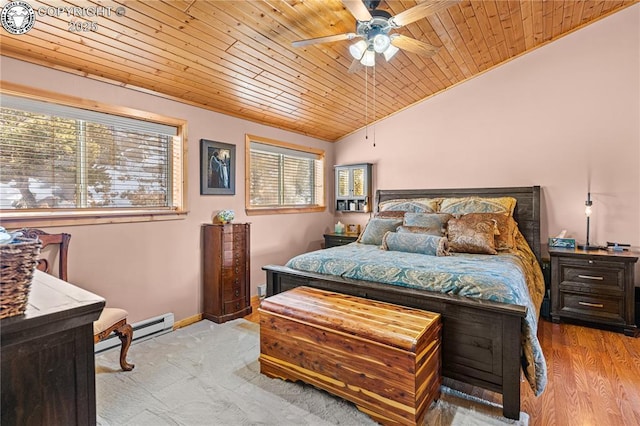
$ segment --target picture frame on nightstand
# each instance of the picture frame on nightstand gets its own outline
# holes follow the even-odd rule
[[[348,234],[355,235],[353,234],[359,235],[360,233],[360,225],[358,224],[348,224],[346,230],[347,234]]]

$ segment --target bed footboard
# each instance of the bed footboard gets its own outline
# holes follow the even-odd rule
[[[520,411],[520,371],[522,322],[526,314],[526,307],[438,293],[427,292],[409,288],[298,271],[282,266],[270,265],[263,267],[267,275],[267,297],[303,285],[440,313],[443,325],[442,342],[442,375],[466,383],[501,393],[503,397],[503,413],[506,418],[518,419]]]

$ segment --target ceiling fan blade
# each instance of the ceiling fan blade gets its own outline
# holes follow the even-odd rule
[[[320,37],[303,40],[296,41],[292,42],[292,47],[300,47],[314,44],[332,42],[344,40],[350,40],[358,36],[354,33],[344,33],[335,35]]]
[[[449,7],[461,2],[461,0],[426,0],[417,5],[398,14],[391,18],[392,23],[396,26],[399,27],[409,24],[429,15],[434,14]]]
[[[429,57],[434,55],[439,49],[439,48],[424,42],[399,34],[393,34],[391,37],[391,44],[401,49],[424,56]]]
[[[354,59],[351,64],[348,70],[348,73],[356,73],[362,69],[363,67],[359,59]]]
[[[372,16],[370,12],[362,1],[363,0],[342,0],[343,4],[355,18],[358,21],[368,21],[372,19]]]

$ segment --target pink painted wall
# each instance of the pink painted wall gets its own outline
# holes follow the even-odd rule
[[[333,144],[194,107],[147,94],[0,56],[2,80],[115,105],[125,106],[188,120],[188,205],[190,211],[186,219],[174,221],[65,227],[63,231],[71,233],[69,276],[71,282],[106,298],[108,305],[122,307],[130,311],[130,321],[134,322],[168,312],[173,312],[177,321],[202,312],[200,229],[202,223],[210,223],[213,213],[223,209],[234,209],[237,222],[251,222],[251,274],[252,294],[256,294],[256,285],[265,283],[265,274],[261,267],[269,263],[282,264],[294,255],[321,247],[322,234],[332,226],[334,220],[332,212],[301,214],[246,216],[244,210],[245,132],[286,142],[318,148],[326,150],[327,186],[332,187]],[[200,196],[199,191],[199,142],[201,138],[237,145],[236,196]],[[63,228],[48,228],[49,232],[62,232]]]
[[[584,241],[586,232],[584,204],[589,186],[594,201],[590,242],[620,241],[640,245],[640,6],[637,4],[395,115],[370,127],[368,143],[362,130],[345,138],[336,144],[336,163],[374,162],[374,187],[386,189],[409,188],[442,188],[540,185],[542,189],[542,240],[564,229],[580,241]],[[365,217],[347,214],[338,217],[345,222],[365,222]],[[371,142],[375,128],[376,148]],[[636,275],[636,283],[640,286],[640,271]]]
[[[337,219],[350,223],[365,223],[366,215],[346,214],[334,217],[333,212],[245,217],[244,212],[244,133],[249,133],[326,150],[328,196],[334,191],[331,165],[368,161],[374,163],[374,188],[426,188],[541,185],[543,189],[543,238],[565,227],[579,239],[585,238],[583,208],[589,172],[594,203],[593,241],[620,240],[640,246],[640,76],[638,36],[640,5],[636,5],[376,124],[376,147],[365,141],[363,131],[345,138],[336,145],[111,85],[0,56],[0,69],[3,80],[61,93],[186,119],[188,126],[188,218],[166,222],[81,226],[64,228],[73,235],[70,251],[70,281],[107,298],[108,305],[128,308],[132,322],[173,311],[177,321],[201,313],[200,224],[210,221],[212,212],[228,208],[236,210],[236,221],[252,222],[251,251],[252,291],[266,280],[261,266],[271,263],[281,264],[294,255],[320,247],[323,232],[330,230]],[[202,137],[236,145],[237,155],[236,196],[199,196],[199,141]]]

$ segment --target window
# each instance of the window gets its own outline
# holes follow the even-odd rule
[[[289,213],[308,211],[323,211],[325,207],[324,194],[324,151],[285,143],[246,134],[246,168],[248,172],[248,178],[246,182],[246,208],[248,214]]]
[[[182,135],[186,124],[179,120],[157,117],[152,121],[140,118],[145,113],[137,112],[121,115],[108,111],[112,107],[98,106],[99,111],[78,107],[81,101],[71,102],[32,96],[2,92],[0,118],[2,129],[0,136],[0,204],[3,220],[14,220],[19,227],[26,219],[41,224],[58,224],[61,218],[70,223],[112,222],[117,215],[121,221],[158,219],[158,215],[174,215],[183,212],[183,146]]]

